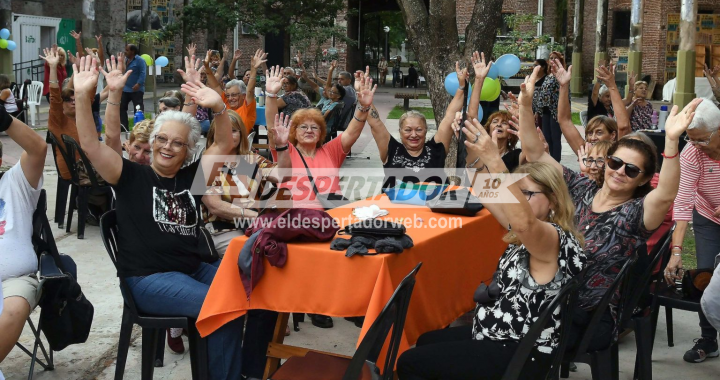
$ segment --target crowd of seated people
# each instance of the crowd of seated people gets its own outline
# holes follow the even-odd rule
[[[62,133],[78,141],[98,175],[113,188],[119,232],[118,275],[126,281],[140,311],[150,314],[196,318],[221,263],[204,255],[200,227],[208,228],[215,249],[222,254],[260,213],[251,196],[265,185],[290,191],[294,208],[327,210],[327,201],[346,201],[340,187],[340,170],[367,123],[377,146],[385,173],[384,188],[404,182],[445,182],[434,174],[444,169],[452,144],[461,140],[466,153],[462,169],[470,180],[480,172],[502,178],[512,172],[527,175],[507,188],[517,202],[484,204],[506,232],[503,239],[508,245],[498,263],[494,280],[501,293],[476,304],[471,325],[427,332],[396,363],[399,379],[499,379],[533,322],[567,282],[584,270],[568,344],[572,349],[588,327],[590,317],[624,263],[639,248],[668,230],[674,219],[678,226],[672,238],[673,258],[662,273],[669,284],[680,278],[682,242],[689,220],[694,222],[701,265],[712,267],[719,247],[715,238],[720,231],[720,138],[718,134],[720,111],[713,102],[694,100],[681,111],[674,107],[667,121],[663,163],[657,171],[657,150],[648,136],[634,130],[645,129],[647,84],[635,83],[634,100],[626,107],[615,83],[613,67],[598,66],[599,85],[590,97],[597,111],[582,135],[571,121],[569,94],[571,71],[557,56],[544,66],[537,65],[521,86],[519,98],[504,111],[492,113],[484,126],[476,118],[482,84],[492,64],[476,53],[471,62],[475,80],[465,121],[461,113],[471,74],[458,63],[455,68],[459,84],[434,135],[429,136],[428,122],[422,114],[411,110],[400,117],[397,140],[382,121],[374,103],[376,87],[367,71],[339,73],[337,84],[331,78],[338,63],[332,62],[327,80],[310,80],[304,71],[299,75],[323,96],[315,108],[299,87],[295,71],[273,67],[266,72],[265,95],[270,159],[255,152],[247,138],[257,119],[254,94],[257,72],[268,56],[258,49],[241,81],[234,78],[239,52],[234,55],[225,84],[225,57],[210,51],[202,62],[191,45],[183,70],[178,70],[185,84],[161,98],[158,117],[137,124],[122,143],[123,91],[132,72],[121,53],[102,63],[95,54],[74,58],[73,77],[63,89],[57,75],[62,53],[55,48],[45,49],[51,105],[49,128],[63,149]],[[0,330],[10,332],[0,337],[0,362],[9,354],[38,298],[37,259],[30,241],[30,220],[40,192],[47,144],[28,127],[0,108],[0,128],[25,150],[20,161],[0,178],[0,192],[6,225],[0,244],[0,274],[3,298]],[[278,312],[256,309],[228,323],[207,337],[210,375],[214,379],[262,378]],[[549,144],[536,122],[538,94],[544,74],[557,91],[555,109],[542,102],[541,124],[557,125],[578,157],[580,173],[561,165]],[[561,321],[558,315],[538,340],[525,369],[528,378],[545,379],[560,340]],[[717,332],[710,324],[718,318],[700,312],[701,337],[683,358],[690,363],[718,355]],[[616,307],[609,307],[596,327],[589,350],[605,350],[621,332]],[[202,196],[190,191],[197,174],[216,170],[211,161],[196,157],[242,156],[240,163],[226,162],[213,186],[216,192]],[[105,100],[105,142],[98,139],[93,103]],[[328,115],[335,109],[350,113],[349,124],[341,129],[328,128]],[[173,329],[166,334],[171,351],[183,353],[182,331]],[[332,328],[332,317],[312,314],[313,325]],[[58,154],[59,175],[70,178],[67,166]],[[243,171],[243,164],[258,168],[250,175]],[[105,86],[101,96],[97,89],[101,73]],[[200,140],[203,132],[208,133],[202,154]],[[690,144],[679,152],[680,137]]]

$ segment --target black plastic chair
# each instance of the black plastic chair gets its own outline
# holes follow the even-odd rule
[[[152,316],[142,313],[137,309],[131,292],[124,279],[120,277],[120,286],[124,301],[122,320],[116,365],[115,379],[119,380],[123,378],[133,325],[137,323],[142,329],[142,360],[141,379],[146,380],[152,379],[155,365],[155,360],[158,356],[158,340],[163,339],[167,328],[184,328],[188,330],[190,345],[190,351],[192,374],[192,379],[208,379],[207,340],[201,338],[195,326],[195,320],[185,317]],[[109,256],[116,268],[118,251],[117,240],[118,228],[115,210],[110,210],[101,217],[100,223],[102,239]]]
[[[79,143],[71,137],[63,134],[61,137],[67,149],[67,155],[65,161],[71,173],[72,177],[73,185],[70,196],[70,203],[67,218],[66,232],[70,232],[74,210],[78,210],[78,228],[77,235],[78,239],[84,239],[86,218],[89,212],[88,207],[88,201],[90,194],[107,196],[109,208],[112,202],[112,192],[110,186],[106,185],[101,185],[95,173],[90,161],[80,147]],[[72,159],[77,153],[80,156],[91,184],[90,186],[80,184],[79,169],[76,161]]]
[[[569,362],[585,363],[590,365],[593,380],[603,380],[610,379],[617,380],[619,375],[618,352],[617,339],[613,339],[608,348],[600,351],[588,352],[588,348],[591,341],[596,330],[595,326],[599,323],[602,317],[619,287],[629,276],[632,268],[637,260],[637,251],[628,259],[619,272],[614,282],[608,289],[596,308],[593,312],[589,323],[579,343],[576,348],[570,351],[565,351],[562,356],[560,369],[560,377],[565,378],[569,378]],[[551,373],[552,378],[557,379],[557,367],[555,367]]]
[[[550,321],[553,314],[557,308],[560,308],[561,318],[561,336],[559,345],[552,354],[555,368],[559,365],[560,352],[564,351],[568,335],[567,333],[572,322],[572,312],[570,312],[570,306],[576,304],[577,293],[576,291],[579,285],[578,277],[574,277],[563,287],[554,299],[541,314],[521,341],[503,376],[502,380],[516,380],[527,377],[521,377],[526,362],[535,348],[536,341],[547,326]]]
[[[392,380],[396,360],[409,304],[416,280],[416,275],[422,265],[422,261],[403,279],[365,336],[351,359],[310,351],[303,357],[294,356],[290,358],[270,377],[274,380],[285,380],[302,378],[356,380],[360,378],[365,379],[377,379]],[[376,364],[388,334],[390,339],[385,359],[382,376]]]
[[[68,195],[72,182],[68,180],[63,179],[60,173],[57,158],[57,150],[60,150],[63,157],[67,155],[67,153],[63,153],[64,149],[58,142],[56,138],[49,130],[47,133],[47,138],[50,142],[55,164],[58,175],[58,179],[56,191],[56,198],[54,220],[60,229],[65,228],[65,215],[68,199]]]

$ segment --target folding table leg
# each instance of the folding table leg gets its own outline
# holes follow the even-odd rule
[[[289,318],[289,313],[279,313],[277,321],[271,342],[271,343],[283,344],[285,336],[285,331]],[[268,356],[265,371],[263,375],[263,380],[267,380],[271,374],[272,374],[279,368],[280,360],[281,359]]]

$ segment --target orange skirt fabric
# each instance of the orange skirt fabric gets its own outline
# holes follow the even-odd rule
[[[344,251],[329,250],[330,242],[288,244],[288,260],[283,268],[272,267],[265,261],[265,273],[249,299],[245,294],[237,264],[238,254],[248,237],[242,236],[234,239],[229,246],[207,295],[197,322],[197,327],[202,336],[207,336],[226,323],[244,315],[249,309],[262,309],[283,312],[313,313],[337,317],[366,316],[358,344],[381,311],[400,282],[419,262],[423,262],[409,307],[400,353],[408,349],[422,333],[446,327],[458,317],[474,308],[473,294],[479,283],[490,280],[507,245],[502,240],[505,231],[486,209],[471,217],[432,213],[428,207],[393,205],[385,195],[354,203],[355,208],[375,204],[390,213],[380,219],[396,221],[402,217],[415,246],[399,254],[386,254],[346,257]],[[348,217],[353,212],[349,207],[327,211],[340,222],[341,227],[359,221]]]

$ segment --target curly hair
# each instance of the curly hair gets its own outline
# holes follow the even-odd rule
[[[321,112],[316,108],[306,108],[295,111],[293,114],[290,121],[291,125],[289,133],[289,142],[297,146],[297,141],[296,134],[298,126],[303,122],[307,120],[310,120],[316,123],[319,127],[319,138],[315,148],[319,148],[323,145],[327,133],[326,128],[326,122]]]
[[[155,119],[154,127],[150,136],[150,142],[152,146],[154,143],[155,137],[165,123],[169,121],[175,121],[186,125],[190,129],[188,133],[187,150],[185,160],[185,164],[189,164],[193,162],[193,157],[200,147],[197,143],[201,136],[201,127],[195,116],[179,111],[170,110],[164,112]]]
[[[507,111],[501,111],[503,110],[492,113],[487,119],[487,121],[484,127],[485,131],[489,134],[491,134],[490,125],[494,119],[499,118],[501,122],[505,121],[509,122],[511,119],[511,114]],[[507,145],[506,147],[508,151],[515,150],[516,146],[519,139],[516,135],[509,133],[509,137],[507,139]]]

